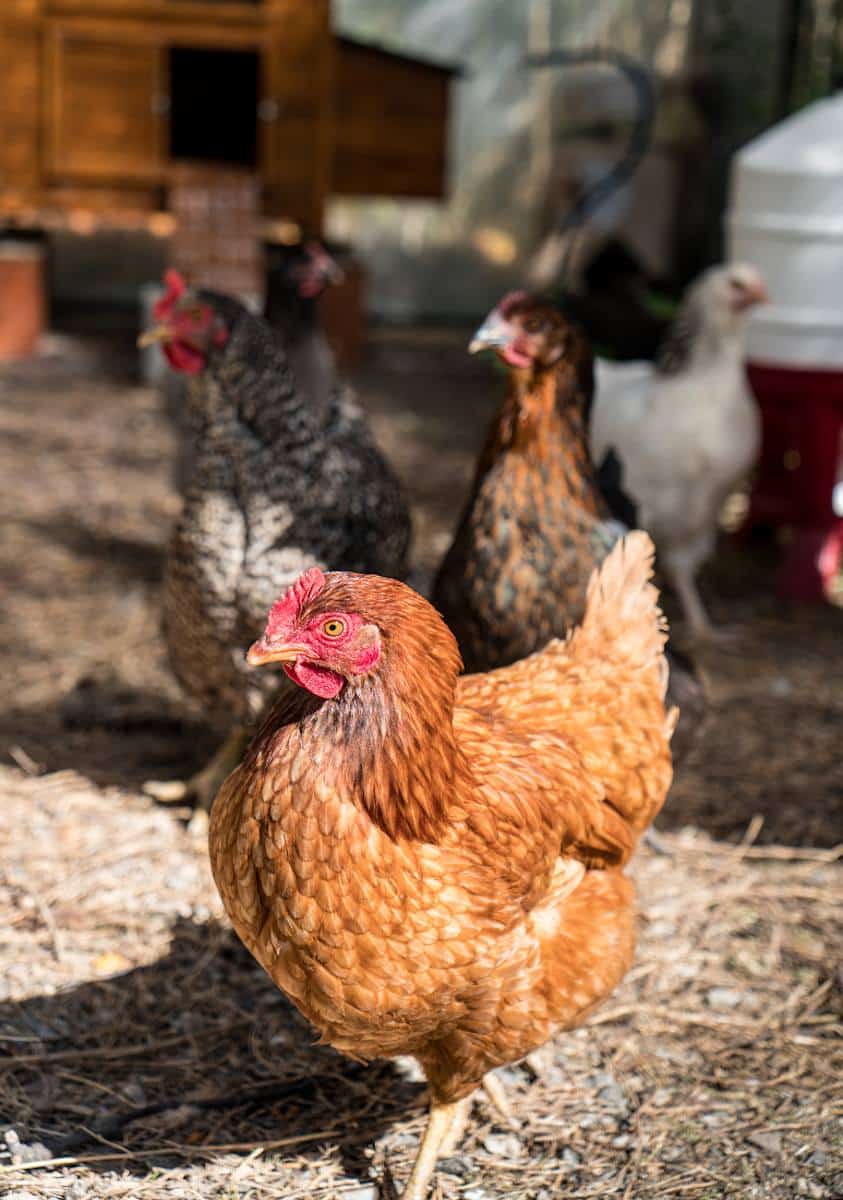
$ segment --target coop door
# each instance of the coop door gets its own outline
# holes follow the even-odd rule
[[[450,71],[391,54],[344,39],[338,39],[335,94],[336,138],[333,151],[332,192],[345,195],[379,195],[438,198],[445,196]]]
[[[162,176],[166,118],[164,99],[163,50],[152,40],[124,41],[119,28],[68,21],[52,24],[47,42],[49,89],[47,111],[47,168],[54,179],[121,183],[125,181],[155,182]]]
[[[323,0],[310,0],[306,5],[297,0],[275,0],[273,12],[277,25],[262,58],[259,145],[266,215],[294,220],[313,233],[320,231],[330,163],[333,44],[330,29],[328,4]]]

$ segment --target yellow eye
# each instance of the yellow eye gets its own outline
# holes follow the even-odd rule
[[[323,633],[330,638],[336,638],[342,636],[346,630],[345,622],[337,618],[332,618],[323,623]]]

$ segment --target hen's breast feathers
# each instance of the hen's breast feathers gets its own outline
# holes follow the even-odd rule
[[[457,637],[468,670],[484,669],[515,661],[571,627],[581,617],[588,570],[605,556],[616,535],[605,522],[608,515],[597,488],[587,446],[583,396],[570,394],[570,381],[562,383],[548,371],[525,397],[513,386],[492,427],[479,466],[472,494],[434,587],[434,599]]]

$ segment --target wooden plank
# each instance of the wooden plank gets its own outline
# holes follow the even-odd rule
[[[263,126],[261,136],[261,163],[264,186],[264,211],[267,216],[293,219],[311,232],[320,233],[331,165],[333,72],[333,41],[330,29],[330,8],[328,0],[309,0],[305,6],[298,0],[274,0],[269,10],[273,23],[271,40],[263,57],[261,86]]]
[[[49,81],[46,127],[47,168],[51,175],[65,180],[122,178],[131,181],[153,182],[163,178],[166,116],[160,101],[166,91],[163,73],[163,50],[158,44],[125,42],[104,30],[87,30],[54,22],[49,28],[47,45]]]
[[[95,186],[52,186],[44,189],[41,198],[44,207],[67,210],[70,215],[79,213],[109,214],[117,226],[127,221],[132,213],[161,213],[161,195],[159,189],[139,187],[134,188]]]
[[[251,25],[257,28],[266,26],[267,12],[263,3],[207,2],[200,0],[47,0],[50,13],[63,16],[96,17],[111,18],[118,17],[143,22],[177,22],[194,21],[200,26],[227,24]]]
[[[331,191],[346,195],[392,195],[439,198],[445,194],[446,186],[450,71],[339,38],[337,45],[337,66],[335,96],[335,134]]]
[[[3,89],[2,122],[0,129],[0,189],[35,189],[40,184],[40,133],[41,77],[40,64],[41,42],[38,26],[32,24],[3,21],[0,25],[0,77]]]
[[[2,15],[4,19],[13,18],[34,18],[38,16],[41,10],[41,0],[3,0],[2,9]]]
[[[342,189],[334,187],[338,194],[357,196],[397,196],[422,199],[439,198],[444,174],[443,164],[440,160],[428,162],[408,160],[406,156],[397,156],[393,158],[369,156],[363,161],[359,155],[345,155],[339,151],[334,160],[336,176],[342,180]]]

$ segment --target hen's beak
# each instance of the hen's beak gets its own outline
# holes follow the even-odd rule
[[[512,330],[510,326],[501,316],[496,308],[486,318],[471,340],[468,347],[469,353],[474,354],[484,349],[505,346],[512,340]]]
[[[137,340],[137,346],[140,348],[146,348],[155,344],[168,340],[171,336],[171,329],[166,325],[158,325],[140,334]]]
[[[748,290],[748,295],[752,304],[765,303],[769,303],[771,299],[768,289],[763,281],[760,281]]]
[[[292,644],[280,644],[274,645],[262,638],[252,644],[247,653],[246,658],[247,664],[251,666],[260,666],[272,663],[294,662],[300,657],[309,653],[308,647]]]
[[[758,304],[769,303],[771,298],[766,285],[761,279],[755,283],[745,284],[735,304],[736,311],[743,311],[751,308]]]

